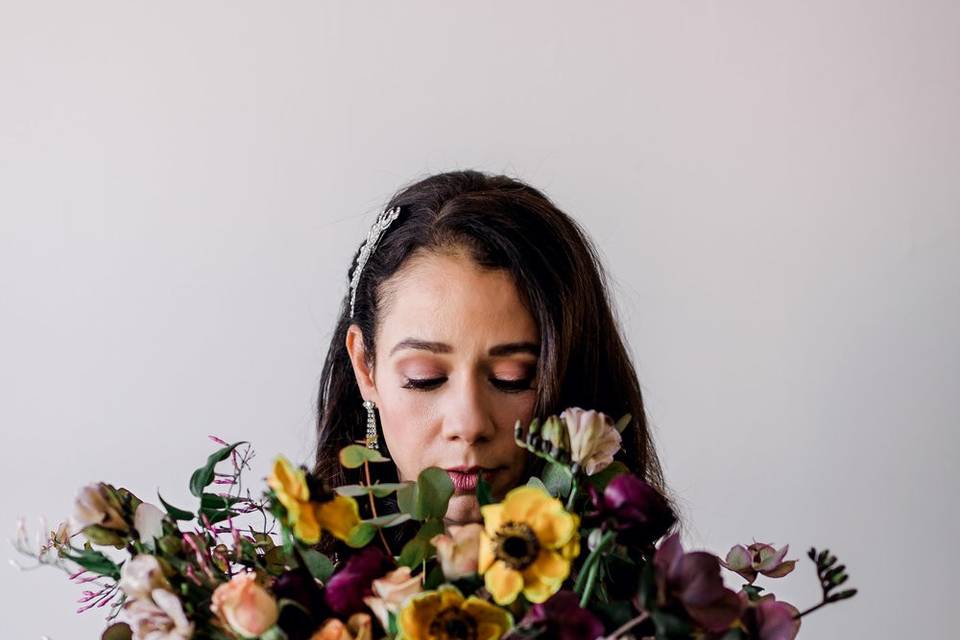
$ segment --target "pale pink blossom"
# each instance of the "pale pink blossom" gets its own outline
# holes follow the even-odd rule
[[[471,523],[458,527],[450,527],[450,534],[440,534],[433,537],[430,542],[436,549],[443,573],[447,580],[454,580],[478,573],[478,558],[481,541],[481,536],[484,529],[481,523]]]
[[[597,473],[610,465],[621,446],[621,436],[611,418],[601,412],[573,407],[563,411],[560,415],[567,427],[569,437],[571,460],[580,465],[588,476]]]
[[[411,576],[411,568],[402,566],[373,581],[371,587],[373,595],[364,597],[364,602],[373,612],[384,627],[388,628],[390,612],[396,614],[408,597],[421,592],[422,588],[420,576]]]

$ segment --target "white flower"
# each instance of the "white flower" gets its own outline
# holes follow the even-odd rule
[[[171,592],[164,589],[153,589],[147,598],[138,598],[128,602],[125,606],[125,612],[128,617],[133,634],[133,640],[187,640],[193,636],[194,624],[189,621],[184,613],[180,600]]]
[[[140,554],[126,561],[122,567],[119,588],[131,599],[147,599],[154,589],[169,589],[170,585],[164,575],[156,557],[146,554]]]
[[[78,532],[91,525],[97,525],[109,529],[124,532],[129,528],[123,517],[118,499],[112,489],[103,483],[86,485],[79,491],[74,504],[74,510],[71,520],[72,529]]]
[[[140,542],[153,548],[154,544],[154,539],[162,537],[163,533],[162,525],[165,513],[155,506],[146,502],[142,502],[137,508],[134,515],[134,528],[138,531]]]
[[[621,436],[611,418],[600,412],[573,407],[562,412],[560,416],[567,426],[569,437],[571,458],[573,462],[579,463],[587,475],[593,475],[602,470],[612,463],[614,455],[619,451],[621,444]]]

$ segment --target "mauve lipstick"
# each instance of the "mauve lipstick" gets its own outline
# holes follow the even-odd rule
[[[479,474],[483,473],[485,479],[489,482],[491,477],[495,470],[476,466],[469,467],[464,466],[445,468],[454,486],[455,494],[474,493],[476,490]]]

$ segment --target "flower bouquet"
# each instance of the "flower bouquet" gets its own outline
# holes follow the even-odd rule
[[[805,614],[853,596],[844,566],[827,550],[809,552],[822,588],[822,600],[802,612],[754,583],[759,575],[777,579],[792,572],[797,560],[787,560],[788,548],[759,543],[733,546],[723,559],[706,551],[685,551],[673,529],[677,519],[661,494],[614,459],[630,415],[616,422],[600,412],[571,408],[558,415],[515,427],[516,443],[542,460],[543,471],[496,502],[482,476],[475,485],[483,522],[450,527],[443,521],[454,487],[446,471],[431,466],[413,482],[370,483],[370,466],[389,462],[376,450],[354,443],[338,453],[341,466],[362,472],[365,482],[330,488],[306,470],[278,456],[261,495],[243,489],[242,476],[253,453],[249,444],[224,442],[190,478],[190,491],[199,501],[193,510],[171,505],[158,495],[159,507],[143,501],[125,489],[101,482],[81,489],[72,518],[31,548],[22,523],[15,546],[40,564],[61,567],[83,588],[80,612],[102,607],[108,611],[103,640],[160,640],[260,638],[270,640],[369,640],[375,638],[430,640],[691,638],[780,640],[796,637]],[[400,549],[392,550],[385,533],[397,525],[416,529]],[[721,572],[726,569],[744,580],[738,592],[726,586]],[[377,501],[390,496],[397,507],[378,516]],[[361,518],[360,502],[368,504],[372,517]]]

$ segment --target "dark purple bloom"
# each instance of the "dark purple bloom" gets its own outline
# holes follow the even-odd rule
[[[742,614],[741,620],[750,637],[759,640],[793,640],[799,632],[801,620],[794,617],[800,612],[792,605],[783,601],[777,601],[771,593],[754,602],[750,602],[745,594],[741,593],[741,600],[747,605]]]
[[[559,640],[593,640],[604,634],[604,626],[590,611],[579,606],[579,597],[574,592],[565,590],[558,592],[542,604],[534,604],[520,623],[521,628],[536,627],[545,631],[544,637]]]
[[[664,497],[653,487],[635,475],[624,473],[613,478],[607,485],[601,495],[591,486],[590,491],[596,512],[590,516],[603,520],[604,526],[611,527],[620,533],[621,542],[628,534],[631,545],[643,546],[654,542],[666,533],[676,522],[676,517]]]
[[[708,631],[717,632],[728,628],[740,615],[743,605],[737,594],[724,586],[720,569],[720,560],[708,552],[684,552],[680,543],[678,534],[672,534],[662,543],[653,560],[656,573],[659,606],[667,606],[672,602],[678,602],[694,622]]]
[[[363,598],[372,594],[371,587],[373,581],[383,576],[396,567],[394,563],[379,547],[371,546],[363,549],[350,557],[342,568],[331,577],[324,590],[327,603],[333,611],[344,616],[366,609]]]

